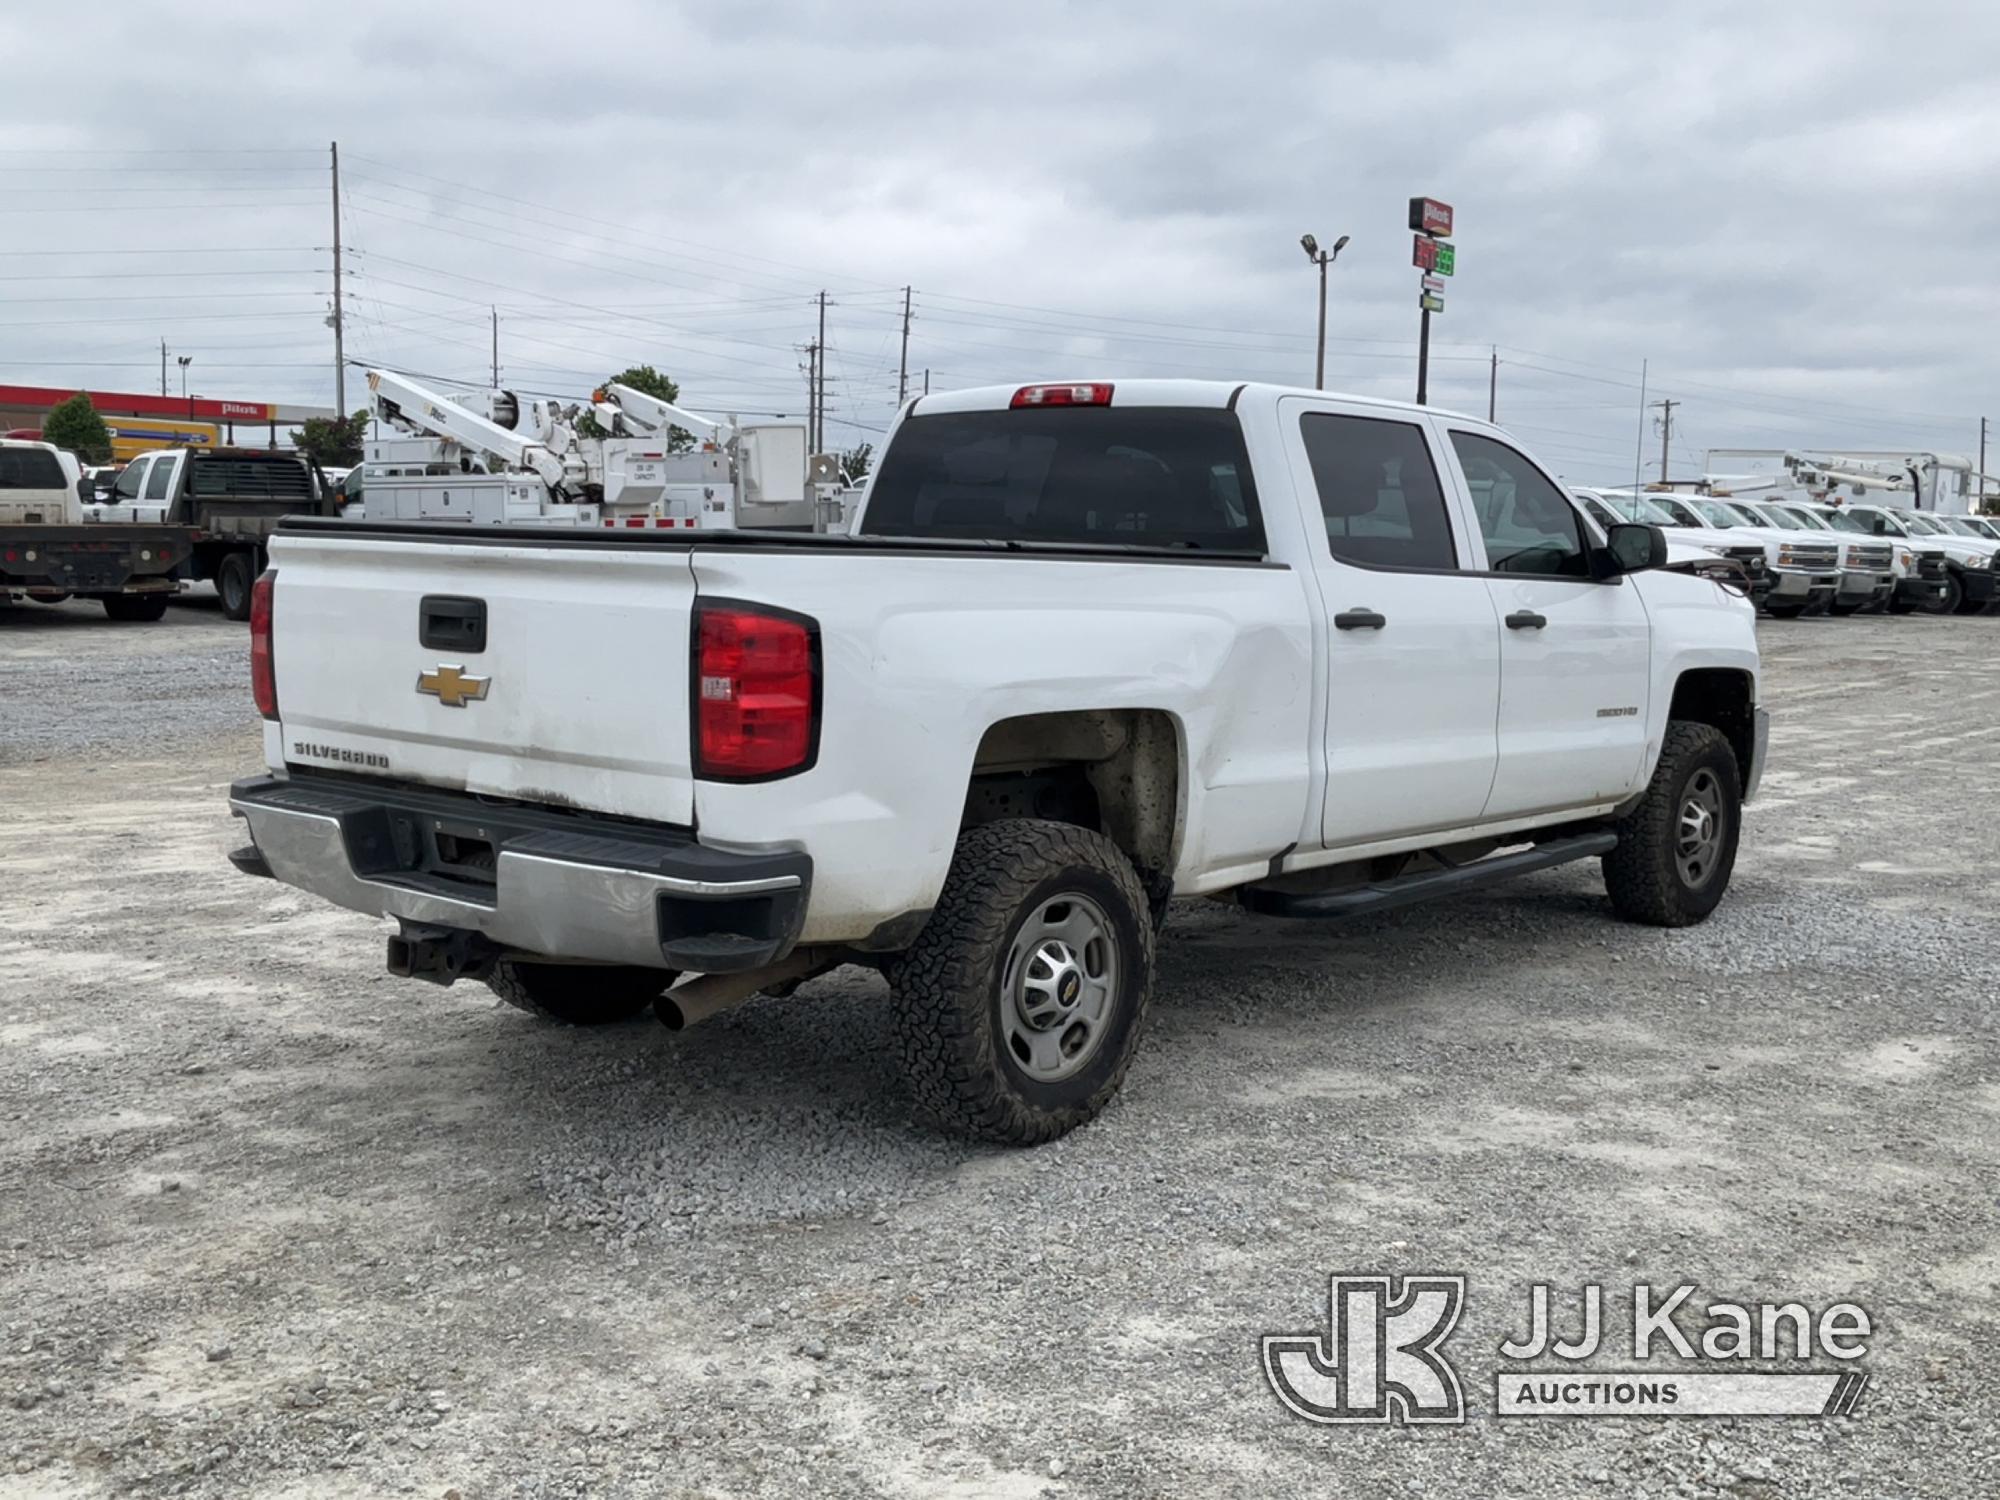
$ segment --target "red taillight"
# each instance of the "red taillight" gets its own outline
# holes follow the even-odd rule
[[[1059,406],[1109,406],[1114,389],[1110,383],[1069,383],[1025,386],[1016,391],[1010,402],[1012,408]]]
[[[696,775],[710,779],[745,780],[779,776],[808,768],[816,751],[818,676],[814,627],[802,619],[738,605],[705,604],[696,609],[693,696],[696,720],[694,738]]]
[[[251,677],[255,704],[262,717],[270,721],[279,718],[272,639],[275,570],[267,570],[254,582],[249,617],[251,644]]]

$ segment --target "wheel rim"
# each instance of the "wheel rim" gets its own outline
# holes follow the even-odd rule
[[[1010,946],[1002,974],[1000,997],[1002,1042],[1018,1067],[1037,1082],[1054,1083],[1071,1078],[1088,1065],[1109,1029],[1117,1001],[1120,955],[1114,930],[1102,907],[1086,895],[1064,893],[1042,901],[1020,926]]]
[[[1719,864],[1723,845],[1725,815],[1721,784],[1713,771],[1703,767],[1690,779],[1683,792],[1675,840],[1676,865],[1684,884],[1691,889],[1700,889],[1712,879]]]

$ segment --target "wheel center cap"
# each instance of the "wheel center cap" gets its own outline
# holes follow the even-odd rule
[[[1058,989],[1058,999],[1065,1007],[1074,1005],[1079,995],[1081,987],[1080,977],[1076,971],[1072,970],[1064,975]]]

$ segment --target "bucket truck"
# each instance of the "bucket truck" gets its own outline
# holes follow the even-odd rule
[[[550,402],[534,404],[529,432],[516,431],[522,414],[517,396],[500,390],[477,397],[449,398],[393,371],[369,370],[367,378],[376,421],[401,435],[371,438],[366,447],[365,492],[369,519],[452,521],[493,524],[527,522],[549,525],[598,525],[601,512],[574,431]],[[483,414],[469,404],[475,398],[487,409]]]
[[[584,403],[526,402],[506,390],[445,397],[407,376],[375,369],[368,376],[375,416],[398,433],[368,443],[364,491],[369,519],[628,527],[838,529],[839,507],[824,504],[830,479],[837,494],[837,466],[830,457],[809,455],[805,424],[711,419],[627,386],[612,384]],[[677,433],[693,436],[693,446],[676,448]]]
[[[807,426],[802,422],[775,421],[746,424],[733,416],[724,423],[615,382],[593,394],[594,409],[600,421],[615,434],[640,433],[666,445],[667,494],[672,505],[687,507],[695,525],[828,531],[845,529],[841,505],[842,485],[834,456],[810,454]],[[694,450],[672,451],[677,431],[693,437]],[[723,462],[720,485],[714,465],[718,458]]]

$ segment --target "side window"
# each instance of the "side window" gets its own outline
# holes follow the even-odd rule
[[[1554,485],[1520,453],[1505,444],[1481,435],[1453,430],[1451,439],[1465,473],[1487,551],[1489,567],[1495,571],[1564,576],[1589,577],[1588,561],[1577,514]]]
[[[1331,556],[1341,561],[1367,567],[1455,570],[1458,561],[1440,484],[1422,429],[1413,423],[1323,413],[1305,413],[1301,418],[1301,432],[1320,502]]]
[[[115,501],[128,503],[140,498],[142,485],[151,461],[134,461],[120,471],[114,484],[113,497]]]
[[[175,458],[169,455],[156,458],[153,462],[152,470],[145,492],[145,499],[149,501],[166,499],[170,479],[175,467]]]

